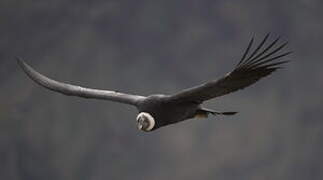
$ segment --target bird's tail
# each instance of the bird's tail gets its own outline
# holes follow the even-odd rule
[[[210,112],[214,115],[234,115],[238,112]]]
[[[238,112],[221,112],[210,109],[204,108],[200,108],[202,109],[197,110],[195,117],[200,118],[207,118],[209,114],[216,115],[234,115]]]

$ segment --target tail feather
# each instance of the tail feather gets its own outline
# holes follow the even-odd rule
[[[221,112],[209,109],[203,108],[202,108],[198,110],[195,116],[196,117],[203,118],[207,118],[209,114],[216,115],[227,115],[232,116],[230,115],[234,115],[238,112]]]
[[[211,111],[212,114],[217,115],[234,115],[238,112],[214,112],[212,113]]]

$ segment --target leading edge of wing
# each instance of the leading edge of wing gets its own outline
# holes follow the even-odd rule
[[[86,98],[100,99],[107,100],[133,105],[137,105],[137,103],[145,98],[144,96],[134,95],[121,93],[113,91],[106,90],[102,90],[87,88],[75,85],[65,83],[56,81],[45,76],[41,74],[35,70],[25,62],[22,58],[18,57],[15,58],[22,69],[33,81],[42,86],[50,90],[61,93],[65,95],[72,96],[76,96]]]

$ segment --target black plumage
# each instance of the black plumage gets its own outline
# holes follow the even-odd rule
[[[211,81],[188,89],[183,90],[173,95],[156,95],[144,96],[134,95],[105,90],[91,89],[60,82],[53,80],[37,72],[33,69],[20,58],[17,58],[19,64],[28,76],[37,83],[51,90],[62,93],[66,95],[107,100],[128,104],[136,106],[139,111],[137,118],[137,122],[138,128],[144,131],[151,131],[167,125],[179,122],[188,119],[196,117],[206,117],[210,114],[217,115],[233,115],[237,112],[219,112],[202,107],[203,102],[244,88],[254,83],[263,77],[267,76],[281,67],[280,65],[289,62],[280,60],[281,58],[290,54],[291,52],[280,53],[287,43],[283,43],[277,47],[279,37],[266,46],[269,36],[268,33],[255,49],[251,52],[254,41],[253,37],[249,43],[248,46],[240,60],[233,70],[220,79]]]

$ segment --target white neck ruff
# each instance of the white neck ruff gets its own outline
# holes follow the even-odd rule
[[[154,128],[155,124],[155,120],[152,115],[146,112],[142,112],[140,113],[139,113],[136,119],[137,119],[138,122],[138,119],[142,116],[143,116],[147,118],[149,122],[149,125],[147,129],[143,129],[146,131],[150,131]]]

